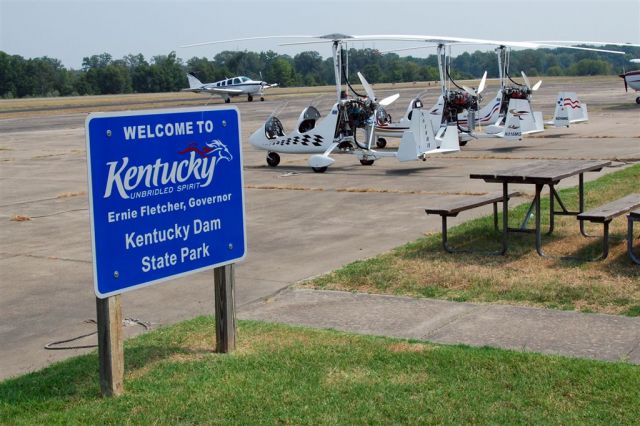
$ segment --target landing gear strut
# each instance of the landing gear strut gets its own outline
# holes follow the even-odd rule
[[[266,160],[268,165],[272,167],[275,167],[279,165],[280,161],[280,157],[278,153],[273,152],[269,152],[267,155]]]

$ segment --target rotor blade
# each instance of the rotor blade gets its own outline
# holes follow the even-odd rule
[[[537,91],[540,87],[542,83],[542,80],[540,80],[530,89],[533,91]]]
[[[363,86],[366,93],[370,100],[374,101],[376,98],[375,99],[375,94],[372,88],[367,81],[363,75],[359,72],[357,72],[357,74]]]
[[[379,105],[383,106],[387,106],[391,104],[397,100],[400,96],[399,92],[395,94],[385,98],[379,102]]]
[[[487,71],[485,71],[482,78],[477,90],[477,94],[479,94],[483,92],[485,88],[486,85]]]
[[[521,74],[523,78],[525,85],[528,89],[531,89],[531,85],[529,80],[524,71],[521,71]]]
[[[541,43],[545,44],[549,43],[556,44],[582,45],[593,45],[597,46],[612,45],[621,46],[636,47],[640,47],[640,44],[629,43],[623,42],[616,42],[594,41],[567,41],[549,40],[544,41],[531,41],[534,43]]]
[[[220,40],[203,42],[184,45],[178,46],[181,48],[185,48],[201,46],[205,45],[225,43],[233,42],[246,41],[257,40],[285,38],[317,38],[317,37],[306,35],[280,35],[276,36],[267,36],[251,37],[234,39]]]

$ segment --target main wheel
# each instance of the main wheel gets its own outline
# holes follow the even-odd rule
[[[376,144],[377,148],[378,148],[382,149],[386,147],[387,143],[386,139],[381,137],[377,139]]]
[[[275,167],[279,165],[280,161],[280,157],[278,153],[273,152],[269,152],[267,155],[266,160],[268,165],[272,167]]]
[[[361,165],[365,166],[369,166],[373,165],[375,160],[369,159],[361,159],[360,161]]]
[[[324,166],[326,167],[312,167],[312,170],[317,173],[324,173],[327,169],[329,167]]]
[[[224,102],[226,103],[230,103],[231,99],[230,101],[230,98],[226,98]]]
[[[468,142],[469,141],[459,141],[459,145],[461,146],[465,146]]]
[[[636,103],[639,104],[640,104],[640,97],[637,97],[636,99]]]
[[[264,101],[265,100],[264,97],[260,97],[260,101]]]
[[[248,99],[247,97],[248,102],[252,102],[253,101],[253,97],[252,95],[248,95]]]

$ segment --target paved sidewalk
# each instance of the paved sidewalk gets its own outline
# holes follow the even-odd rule
[[[275,322],[319,328],[327,328],[356,333],[425,340],[439,343],[484,346],[612,361],[624,361],[640,365],[640,318],[574,312],[490,304],[461,303],[437,300],[343,292],[300,289],[288,289],[270,298],[244,305],[238,311],[238,318]]]

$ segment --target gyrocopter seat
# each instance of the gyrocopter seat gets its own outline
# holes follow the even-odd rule
[[[307,132],[315,127],[317,121],[321,116],[318,110],[313,106],[309,106],[304,109],[300,115],[299,120],[298,131],[301,133]]]
[[[266,122],[264,127],[265,131],[265,135],[267,139],[275,139],[279,137],[285,136],[282,124],[278,118],[272,115]]]

